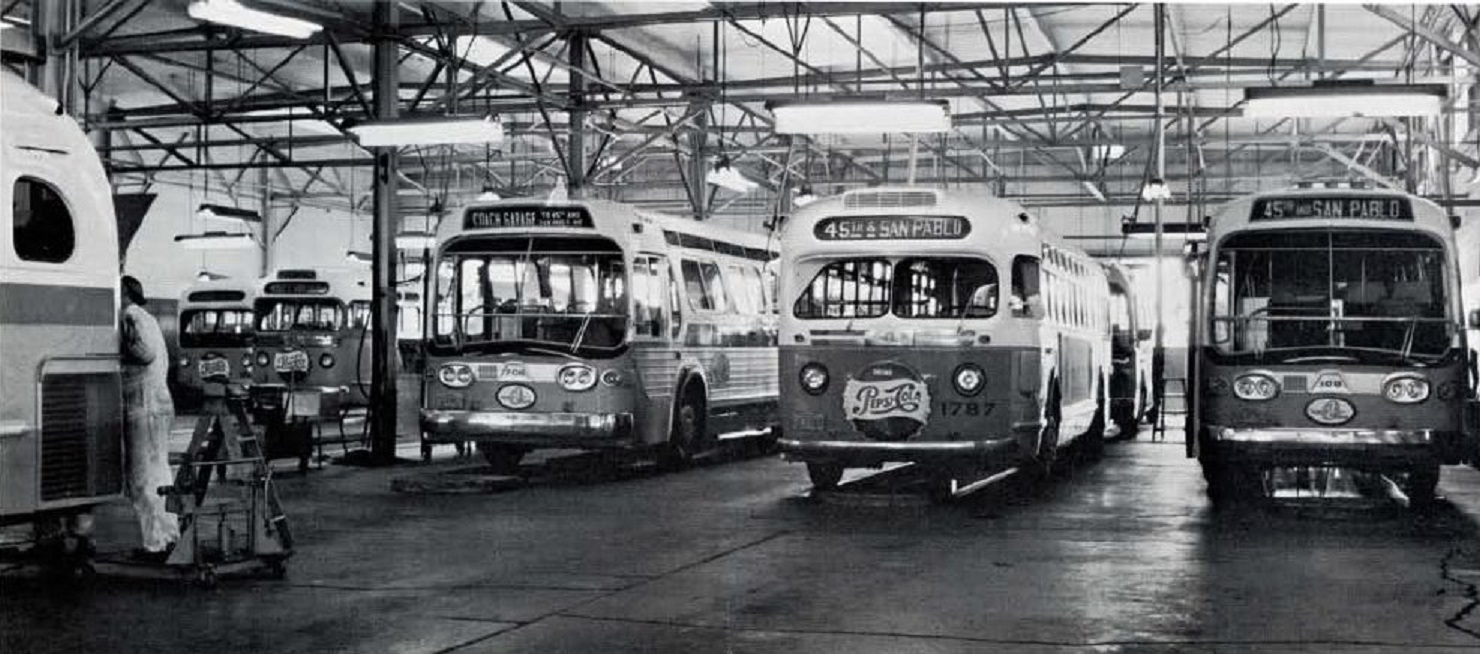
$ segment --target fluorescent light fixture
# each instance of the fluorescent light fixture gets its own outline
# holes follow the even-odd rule
[[[349,127],[348,131],[354,134],[362,147],[394,147],[418,145],[457,144],[498,144],[504,140],[504,129],[501,121],[492,116],[472,117],[411,118],[381,122],[369,122]]]
[[[799,208],[804,207],[816,201],[818,197],[810,186],[803,186],[796,190],[796,195],[792,201],[793,206]]]
[[[868,134],[891,133],[939,133],[951,130],[949,107],[947,101],[875,101],[847,100],[828,102],[771,102],[767,106],[774,118],[773,132],[781,134]]]
[[[278,35],[298,39],[306,39],[322,29],[321,25],[312,22],[246,7],[236,0],[194,0],[187,8],[188,15],[195,20],[230,26],[252,31]]]
[[[257,244],[250,234],[242,233],[233,233],[218,231],[208,231],[198,234],[180,234],[175,236],[174,240],[186,249],[195,250],[236,249],[245,249],[256,248]]]
[[[261,223],[261,217],[256,211],[223,205],[209,204],[201,204],[198,208],[197,217],[204,219],[213,219],[228,220],[243,223]]]
[[[196,278],[198,282],[207,282],[224,280],[228,278],[227,275],[215,273],[208,270],[202,270],[198,273]]]
[[[746,177],[733,167],[727,157],[721,157],[714,167],[710,170],[706,176],[707,183],[741,193],[745,193],[753,190],[759,185]]]
[[[1117,144],[1108,144],[1106,145],[1096,145],[1090,146],[1089,151],[1090,157],[1092,161],[1114,161],[1120,159],[1126,153],[1126,146]]]
[[[351,262],[367,264],[373,262],[373,254],[360,251],[348,250],[350,251],[346,251],[346,260]]]
[[[1369,79],[1358,82],[1340,83],[1326,83],[1305,87],[1257,87],[1245,89],[1244,117],[1261,118],[1366,117],[1422,116],[1439,114],[1443,102],[1447,96],[1446,86],[1439,84],[1396,85],[1375,85]]]
[[[491,185],[484,185],[476,200],[482,202],[491,202],[500,200],[502,198]]]
[[[1162,179],[1156,178],[1152,178],[1143,188],[1141,192],[1141,198],[1147,202],[1163,201],[1172,199],[1172,192]]]
[[[428,232],[420,231],[407,231],[396,234],[395,243],[398,249],[405,250],[423,250],[435,247],[436,241],[434,235]]]

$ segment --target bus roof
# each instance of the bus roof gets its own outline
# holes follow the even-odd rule
[[[327,297],[341,300],[346,303],[356,301],[370,301],[369,272],[337,269],[282,269],[258,280],[255,286],[258,297]],[[282,292],[285,286],[290,288],[292,282],[328,283],[328,293],[304,293]]]
[[[1044,243],[1082,254],[1040,223],[1039,219],[1017,203],[994,196],[982,190],[948,189],[920,186],[895,186],[861,189],[818,200],[794,213],[785,223],[782,234],[789,260],[823,254],[873,254],[907,248],[911,251],[1028,254],[1038,257]],[[826,231],[837,217],[963,217],[970,223],[961,236],[949,237],[895,238],[879,237],[857,238],[826,238]]]
[[[255,298],[258,284],[251,281],[230,279],[197,282],[187,287],[180,297],[179,311],[196,308],[250,308]]]
[[[1261,192],[1229,202],[1211,216],[1207,231],[1209,243],[1214,245],[1224,237],[1235,232],[1258,230],[1333,227],[1399,229],[1414,229],[1434,234],[1447,244],[1453,244],[1454,229],[1446,212],[1430,200],[1403,192],[1383,189],[1288,188],[1281,190]],[[1329,207],[1331,215],[1319,217],[1299,217],[1255,218],[1255,209],[1265,210],[1271,200],[1291,200],[1296,202],[1282,203],[1281,211],[1320,212]],[[1400,200],[1407,200],[1409,217],[1399,214],[1389,215],[1376,211],[1364,216],[1358,216],[1373,200]]]
[[[628,204],[602,199],[556,200],[535,197],[471,203],[453,214],[453,219],[442,221],[437,230],[438,248],[456,238],[468,236],[578,236],[595,234],[611,239],[627,250],[665,251],[669,245],[693,249],[710,249],[723,254],[761,258],[760,253],[776,251],[776,241],[768,236],[641,209]]]

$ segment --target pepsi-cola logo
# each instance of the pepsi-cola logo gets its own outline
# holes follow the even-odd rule
[[[907,366],[897,362],[880,362],[866,367],[856,376],[848,379],[843,390],[843,408],[845,416],[860,432],[873,439],[890,441],[905,440],[917,434],[928,422],[931,401],[928,387],[922,378]]]

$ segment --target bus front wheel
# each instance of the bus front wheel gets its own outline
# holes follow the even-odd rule
[[[688,465],[704,439],[705,421],[704,405],[702,394],[691,387],[682,396],[680,404],[675,412],[668,442],[665,446],[660,461],[667,469],[678,469]]]
[[[1436,489],[1440,476],[1440,466],[1436,464],[1425,464],[1412,469],[1408,472],[1404,490],[1409,499],[1409,507],[1415,509],[1425,509],[1431,507],[1437,498]]]
[[[832,490],[838,486],[844,473],[844,467],[840,464],[810,462],[806,464],[809,477],[815,490]]]
[[[484,443],[478,443],[478,449],[495,474],[502,475],[516,475],[519,471],[519,466],[527,451],[522,448]]]

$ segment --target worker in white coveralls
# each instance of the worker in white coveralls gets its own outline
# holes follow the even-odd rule
[[[165,498],[158,493],[159,487],[171,485],[173,481],[168,458],[168,444],[175,410],[166,382],[169,359],[164,338],[156,320],[142,308],[146,301],[141,283],[131,275],[121,279],[121,345],[128,467],[128,490],[142,534],[142,547],[135,551],[136,558],[157,562],[165,561],[180,533],[177,516],[167,511]]]

